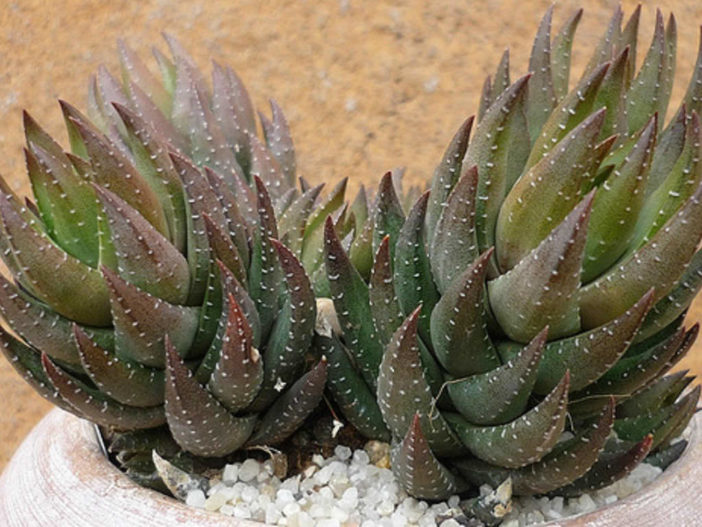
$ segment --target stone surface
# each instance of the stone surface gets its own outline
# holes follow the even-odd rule
[[[231,65],[241,74],[258,106],[264,110],[267,97],[276,97],[289,118],[297,148],[300,171],[313,183],[351,177],[351,188],[376,180],[387,168],[406,164],[410,183],[426,182],[462,118],[476,111],[482,78],[493,69],[505,47],[510,47],[514,71],[525,72],[532,38],[540,17],[552,0],[474,2],[449,0],[408,0],[400,6],[391,1],[327,0],[316,2],[225,0],[177,2],[158,0],[102,2],[98,0],[24,0],[0,2],[0,120],[0,172],[18,189],[27,190],[22,154],[21,108],[27,108],[50,132],[64,138],[56,97],[65,98],[84,108],[88,77],[103,63],[115,71],[117,60],[115,41],[120,35],[145,56],[153,45],[165,48],[159,32],[168,31],[180,39],[203,67],[211,57]],[[0,469],[27,432],[50,407],[26,386],[4,360],[0,360]],[[692,0],[668,0],[663,7],[676,13],[678,24],[678,66],[673,106],[681,98],[695,57],[702,14],[702,3]],[[557,26],[577,4],[587,5],[575,47],[575,71],[585,63],[617,0],[583,1],[559,0],[554,17]],[[653,7],[645,6],[642,23],[642,49],[648,45],[654,17]],[[702,345],[698,344],[681,366],[702,374]],[[697,302],[689,317],[694,320],[702,318],[702,301]],[[637,1],[621,2],[630,13]]]

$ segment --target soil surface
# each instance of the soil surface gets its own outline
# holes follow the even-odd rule
[[[116,38],[122,37],[145,57],[153,46],[165,49],[161,31],[178,37],[202,67],[212,58],[233,66],[244,79],[258,107],[267,111],[267,97],[274,97],[286,111],[296,144],[300,173],[313,182],[335,182],[348,175],[352,191],[361,183],[371,184],[387,169],[404,164],[409,182],[424,184],[456,129],[465,118],[475,112],[483,79],[492,72],[504,49],[510,47],[513,78],[526,71],[533,36],[540,18],[552,0],[470,2],[451,0],[416,1],[304,0],[293,1],[227,0],[172,2],[165,0],[136,1],[24,0],[2,2],[0,9],[0,171],[20,193],[27,190],[22,151],[21,109],[25,108],[55,136],[65,139],[56,98],[62,98],[84,108],[87,80],[101,64],[117,72]],[[20,440],[51,406],[33,393],[4,360],[0,360],[0,470],[6,463]],[[685,89],[697,51],[699,25],[702,21],[702,3],[694,0],[667,0],[664,7],[675,12],[678,23],[678,59],[672,107],[676,107]],[[585,11],[574,46],[575,77],[586,61],[618,1],[603,0],[586,2],[558,1],[554,17],[556,27],[578,6],[584,3]],[[643,9],[639,63],[650,40],[656,11],[648,6]],[[702,374],[702,343],[698,343],[681,367]],[[702,318],[702,301],[696,303],[690,315],[690,323]],[[637,2],[623,1],[627,15]]]

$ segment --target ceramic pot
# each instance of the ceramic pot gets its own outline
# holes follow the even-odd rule
[[[36,426],[19,448],[0,479],[0,527],[11,527],[179,527],[262,527],[260,523],[236,519],[192,508],[154,491],[136,486],[101,454],[92,425],[56,408]],[[702,414],[697,414],[691,423],[690,444],[680,458],[652,483],[640,491],[607,507],[568,520],[548,523],[550,527],[654,526],[667,525],[679,527],[699,525],[702,514]]]

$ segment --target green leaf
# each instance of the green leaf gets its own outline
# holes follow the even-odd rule
[[[527,118],[529,125],[529,135],[532,142],[537,138],[544,124],[556,105],[556,95],[554,89],[551,65],[551,23],[553,7],[551,5],[542,19],[534,41],[529,63],[529,70],[532,74],[527,105]]]
[[[569,90],[569,82],[571,62],[571,52],[574,35],[583,13],[583,9],[581,8],[574,12],[564,24],[553,40],[551,54],[551,66],[553,81],[553,87],[557,100],[561,100],[565,97]]]
[[[634,417],[658,409],[662,406],[674,402],[682,392],[695,378],[691,376],[688,376],[689,370],[679,371],[667,376],[661,377],[617,406],[617,417],[621,418]]]
[[[125,107],[115,104],[115,108],[125,126],[127,133],[127,141],[134,159],[134,164],[139,173],[142,174],[156,194],[163,210],[169,227],[170,239],[179,251],[184,252],[186,247],[187,231],[186,208],[181,182],[168,154],[167,139],[141,117]]]
[[[5,357],[13,368],[38,394],[51,403],[66,411],[82,417],[81,413],[61,398],[44,371],[41,360],[41,354],[17,339],[0,327],[0,351]]]
[[[166,337],[165,341],[166,357],[165,413],[171,433],[178,444],[185,450],[199,456],[208,457],[222,457],[240,448],[250,436],[257,421],[257,415],[235,417],[211,394],[197,381]]]
[[[421,304],[425,314],[420,316],[419,328],[420,334],[426,342],[430,342],[430,318],[431,312],[439,299],[439,294],[433,281],[430,260],[426,250],[426,239],[423,231],[429,196],[429,192],[425,192],[417,201],[410,211],[398,234],[395,248],[394,267],[394,279],[395,289],[400,306],[404,314],[408,314]]]
[[[487,270],[487,264],[493,252],[488,250],[457,278],[443,295],[431,314],[431,330],[433,347],[437,358],[447,372],[454,376],[464,376],[487,371],[499,366],[500,362],[487,331],[484,296],[484,283]]]
[[[23,292],[0,274],[0,313],[8,326],[28,344],[34,348],[42,351],[53,359],[76,368],[80,368],[80,360],[72,341],[72,334],[71,321],[61,316],[29,295]],[[113,347],[112,330],[104,328],[84,328],[89,333],[105,347]]]
[[[588,223],[594,195],[591,191],[542,242],[509,271],[488,284],[489,299],[492,311],[501,328],[510,339],[520,342],[528,342],[548,325],[551,339],[574,334],[580,329],[578,294],[582,262],[584,255]],[[514,310],[515,305],[522,306],[518,311]]]
[[[514,357],[501,366],[481,374],[473,375],[466,378],[449,381],[446,388],[456,409],[468,422],[480,425],[496,425],[506,423],[517,418],[526,409],[528,401],[537,378],[537,373],[547,336],[546,328]]]
[[[501,269],[506,271],[514,267],[524,257],[542,242],[557,225],[568,215],[583,196],[582,189],[596,176],[598,160],[592,153],[603,123],[605,111],[601,110],[591,115],[563,139],[544,157],[518,180],[502,204],[496,226],[496,255]]]
[[[239,251],[229,235],[222,230],[211,218],[208,214],[204,213],[203,218],[210,246],[214,257],[221,261],[236,277],[239,282],[243,283],[247,283],[247,273],[245,263],[240,255]]]
[[[584,77],[573,90],[569,92],[548,117],[543,126],[541,132],[535,140],[529,157],[526,163],[527,170],[534,166],[553,149],[555,145],[559,142],[572,130],[592,113],[598,92],[606,75],[610,64],[606,63],[596,68],[590,75]]]
[[[657,10],[655,30],[650,47],[642,65],[627,94],[627,115],[630,134],[642,128],[654,113],[658,112],[662,122],[667,107],[672,85],[666,78],[668,74],[668,58],[666,46],[666,32],[661,11]]]
[[[97,210],[95,194],[87,181],[74,172],[68,159],[63,155],[56,157],[39,145],[31,144],[25,152],[27,170],[40,214],[49,234],[56,243],[68,253],[90,266],[95,268],[98,259],[97,226]]]
[[[72,376],[53,363],[46,354],[42,354],[41,360],[45,372],[48,378],[61,397],[71,406],[75,408],[77,414],[101,426],[112,427],[119,429],[143,429],[156,427],[165,423],[164,406],[156,406],[143,408],[132,406],[124,405],[106,396],[98,390],[91,388],[78,379]]]
[[[632,243],[632,249],[636,249],[651,239],[695,191],[702,181],[701,138],[702,129],[698,115],[694,112],[686,125],[685,141],[683,150],[667,176],[656,190],[648,197],[636,226],[635,237]]]
[[[400,438],[405,436],[416,413],[420,414],[422,426],[431,449],[438,455],[455,455],[462,451],[460,443],[446,421],[434,406],[434,401],[430,387],[426,380],[422,371],[417,335],[419,312],[421,308],[417,308],[401,325],[386,348],[380,368],[377,384],[378,403],[384,419],[394,438]]]
[[[174,347],[184,358],[192,358],[191,346],[198,327],[199,308],[174,305],[151,295],[131,284],[112,271],[103,267],[102,272],[109,291],[111,309],[114,327],[115,350],[119,359],[135,361],[150,367],[163,368],[165,363],[164,335],[169,332]]]
[[[628,88],[627,76],[632,69],[633,56],[631,54],[631,48],[627,46],[613,59],[597,92],[593,109],[606,108],[605,120],[600,135],[602,139],[616,134],[620,135],[617,141],[622,142],[628,136],[628,129],[626,113],[626,92]]]
[[[610,61],[614,54],[621,51],[614,48],[619,42],[621,38],[621,25],[623,14],[619,4],[615,9],[613,14],[605,31],[594,50],[592,56],[583,73],[583,77],[587,76],[598,67],[604,63]]]
[[[373,252],[377,253],[378,248],[383,239],[386,235],[390,236],[390,249],[392,260],[394,261],[395,248],[400,230],[405,221],[405,215],[395,189],[391,172],[387,172],[381,179],[378,190],[375,207],[372,217],[373,225]]]
[[[249,136],[256,133],[255,113],[248,93],[244,85],[234,71],[228,67],[223,67],[214,62],[213,71],[213,88],[212,111],[217,122],[226,138],[227,144],[232,145],[238,162],[245,174],[250,175],[251,154],[249,140]]]
[[[368,286],[351,263],[335,231],[332,219],[328,217],[325,224],[325,250],[327,274],[331,293],[344,336],[344,342],[351,352],[367,384],[374,390],[377,385],[377,378],[383,353],[383,348],[375,330],[369,299]]]
[[[296,164],[294,147],[288,123],[280,107],[272,98],[270,102],[272,117],[270,121],[261,114],[261,121],[263,125],[263,130],[268,148],[273,156],[278,162],[283,176],[289,186],[294,186],[295,182]]]
[[[652,448],[653,437],[649,435],[623,452],[619,449],[609,452],[606,447],[596,462],[586,474],[568,485],[557,490],[558,496],[576,497],[586,492],[592,492],[608,486],[630,474],[646,457]]]
[[[651,305],[654,294],[652,290],[642,296],[635,305],[611,321],[599,327],[572,337],[548,343],[539,370],[539,374],[535,388],[536,393],[545,393],[558,381],[565,371],[571,370],[571,382],[570,386],[572,391],[581,390],[598,379],[614,365],[628,348]]]
[[[209,391],[229,410],[234,413],[241,411],[248,407],[255,398],[259,391],[263,381],[263,364],[259,352],[253,345],[253,332],[241,308],[231,292],[228,296],[228,312],[225,332],[221,341],[221,347],[218,360],[207,384]]]
[[[473,425],[456,414],[447,414],[447,419],[463,443],[474,456],[489,463],[508,468],[518,468],[537,462],[556,445],[565,427],[567,410],[569,374],[566,373],[560,383],[538,404],[516,419],[505,424],[485,427]]]
[[[327,360],[323,357],[317,365],[301,377],[283,394],[279,397],[262,417],[257,431],[248,441],[248,445],[277,445],[286,439],[300,427],[308,416],[315,410],[321,401],[327,377]]]
[[[474,121],[474,117],[470,117],[462,123],[445,152],[441,161],[435,169],[431,185],[430,200],[428,206],[426,218],[427,233],[431,242],[434,235],[435,227],[441,215],[447,199],[452,190],[461,175],[462,163],[467,149],[471,131]]]
[[[485,484],[486,482],[495,487],[508,477],[512,477],[514,492],[519,495],[535,495],[548,493],[571,483],[586,474],[597,460],[611,432],[614,419],[614,401],[610,399],[599,413],[599,417],[573,439],[556,448],[537,463],[515,470],[510,470],[494,466],[478,460],[470,459],[453,462],[455,467],[470,481],[477,484]]]
[[[282,383],[286,385],[294,381],[304,366],[305,356],[311,345],[315,327],[316,313],[316,301],[309,278],[301,264],[291,251],[275,240],[271,239],[270,243],[284,275],[287,293],[282,309],[277,314],[269,337],[263,351],[264,377],[261,390],[253,404],[253,409],[259,410],[275,399],[279,391],[277,386]]]
[[[686,112],[686,108],[683,106],[676,115],[672,118],[667,127],[660,135],[660,139],[655,149],[646,189],[646,195],[647,199],[663,182],[668,177],[679,158],[685,146],[685,139],[688,127],[688,118]]]
[[[328,359],[327,372],[327,386],[345,418],[366,438],[386,441],[390,441],[390,434],[383,420],[375,395],[369,388],[350,359],[350,353],[334,335],[327,337],[317,334],[313,346]]]
[[[502,94],[488,110],[476,128],[473,139],[468,146],[462,166],[467,170],[476,165],[479,177],[475,215],[476,233],[480,251],[484,251],[495,244],[495,225],[502,202],[521,172],[530,150],[524,139],[526,133],[525,112],[525,101],[529,75],[519,79]],[[447,188],[446,195],[451,190]]]
[[[636,337],[636,342],[641,341],[660,331],[679,317],[691,304],[702,285],[702,251],[698,251],[693,257],[691,262],[674,288],[654,305],[644,321],[640,330]]]
[[[625,26],[622,30],[619,36],[618,43],[615,51],[621,53],[628,45],[629,49],[629,58],[624,79],[624,88],[628,89],[633,79],[635,72],[637,53],[637,48],[638,34],[641,10],[641,3],[634,10],[630,16]]]
[[[608,272],[582,289],[580,295],[581,318],[584,329],[591,328],[603,324],[621,314],[652,286],[656,288],[654,301],[658,301],[669,293],[681,277],[694,254],[702,234],[702,184],[695,192],[652,238],[649,242]]]
[[[188,296],[190,277],[187,261],[177,249],[133,208],[114,193],[95,185],[94,188],[106,215],[116,256],[118,273],[129,282],[152,295],[174,304],[183,304]]]
[[[459,483],[456,478],[434,455],[422,431],[420,415],[415,413],[410,426],[401,443],[391,450],[391,460],[393,473],[404,490],[416,499],[436,500],[446,499],[451,495],[458,491]]]
[[[87,122],[72,115],[69,119],[76,128],[85,144],[85,148],[91,165],[94,181],[103,188],[107,188],[135,209],[159,232],[167,237],[169,233],[166,218],[156,193],[152,190],[147,181],[135,167],[127,156],[109,139],[98,131]]]
[[[655,115],[647,124],[632,150],[621,165],[615,168],[613,172],[597,190],[594,200],[588,230],[582,274],[582,281],[587,283],[609,268],[624,252],[633,238],[636,221],[643,206],[648,173],[656,137],[657,119]]]
[[[684,97],[683,98],[682,104],[688,112],[696,111],[698,114],[702,113],[702,29],[701,27],[698,52],[696,61],[691,79]]]
[[[479,182],[477,169],[474,165],[463,173],[446,200],[437,223],[430,247],[430,261],[434,280],[439,291],[443,293],[449,288],[453,281],[465,271],[479,256],[475,225],[476,194]]]
[[[123,79],[125,83],[132,82],[139,86],[166,116],[170,114],[171,100],[170,96],[159,80],[150,71],[135,52],[120,38],[117,43]]]
[[[178,154],[171,152],[170,157],[174,167],[180,177],[185,195],[185,205],[187,224],[187,257],[190,273],[190,290],[188,296],[188,304],[196,305],[202,303],[207,285],[211,258],[209,244],[204,223],[204,213],[208,214],[220,227],[225,228],[227,223],[220,203],[204,175],[187,159]]]
[[[89,336],[75,324],[73,330],[75,341],[83,368],[98,389],[108,396],[125,405],[141,407],[147,407],[161,405],[164,401],[164,372],[141,364],[137,362],[120,359],[115,353],[101,347],[91,340]]]
[[[402,323],[405,317],[399,303],[396,292],[390,257],[390,238],[388,234],[382,240],[374,259],[368,287],[369,302],[374,326],[383,346],[388,344],[396,330]]]
[[[43,301],[59,314],[79,323],[94,326],[106,326],[111,324],[107,289],[99,272],[66,253],[51,242],[46,235],[36,229],[36,222],[30,224],[21,214],[19,206],[11,196],[3,191],[0,194],[0,217],[2,221],[2,227],[14,259],[19,267],[19,279],[24,284]],[[81,291],[82,295],[76,295],[76,291]]]

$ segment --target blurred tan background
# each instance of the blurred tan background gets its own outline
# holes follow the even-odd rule
[[[204,68],[211,57],[234,67],[243,78],[258,107],[265,110],[267,97],[274,97],[284,108],[292,128],[301,173],[314,183],[350,176],[352,189],[362,182],[375,181],[386,169],[405,164],[410,182],[426,182],[456,128],[464,118],[475,112],[483,78],[492,72],[504,48],[510,47],[513,78],[526,71],[533,36],[540,18],[552,0],[506,1],[435,0],[398,2],[349,0],[281,1],[234,0],[170,1],[3,0],[0,15],[0,171],[17,190],[26,189],[22,153],[21,108],[27,108],[51,133],[64,138],[57,98],[64,98],[84,109],[87,79],[101,63],[116,71],[115,39],[122,36],[145,57],[153,46],[165,47],[160,35],[164,30],[178,37]],[[0,358],[0,470],[5,465],[20,440],[51,406],[32,392],[5,361]],[[699,25],[702,21],[702,4],[697,0],[667,0],[664,8],[675,12],[678,22],[678,63],[673,103],[676,107],[686,87],[697,52]],[[586,9],[574,45],[575,76],[584,64],[618,1],[556,1],[555,22],[556,27],[580,4]],[[654,7],[644,6],[638,62],[649,45],[655,13]],[[684,365],[702,375],[702,344],[698,344]],[[702,301],[696,302],[690,321],[702,319]],[[623,1],[627,17],[637,2]]]

